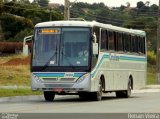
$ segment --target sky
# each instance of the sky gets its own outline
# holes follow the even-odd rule
[[[126,4],[128,1],[131,5],[131,7],[135,7],[137,3],[137,2],[142,1],[145,3],[147,1],[151,2],[150,3],[150,5],[155,4],[159,5],[158,4],[159,0],[70,0],[70,2],[75,2],[73,1],[81,2],[94,3],[98,3],[102,2],[106,5],[110,7],[118,7],[122,5],[126,5]],[[51,3],[55,3],[64,4],[64,0],[50,0]]]

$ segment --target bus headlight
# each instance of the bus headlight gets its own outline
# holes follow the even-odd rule
[[[35,75],[33,73],[32,75],[32,79],[37,80],[35,81],[41,82],[41,79]]]
[[[76,82],[79,83],[83,81],[84,79],[89,78],[90,74],[88,73],[79,78]]]

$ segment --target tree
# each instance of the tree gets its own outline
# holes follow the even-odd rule
[[[155,32],[157,28],[157,20],[155,18],[151,17],[138,17],[140,18],[136,18],[129,21],[124,24],[124,27],[135,29],[138,29],[146,31],[147,36],[147,40],[148,44],[150,44],[148,47],[149,50],[153,50],[156,51],[156,32]]]
[[[150,6],[151,11],[156,12],[158,11],[158,6],[155,4],[154,4]]]
[[[127,6],[121,5],[120,7],[120,11],[123,11],[126,7]]]
[[[12,38],[18,33],[22,30],[26,29],[26,28],[30,29],[34,29],[32,28],[34,27],[32,21],[28,19],[26,19],[22,17],[18,17],[14,15],[10,14],[2,14],[0,18],[1,21],[2,31],[4,34],[6,40],[10,40],[8,39]]]
[[[41,6],[44,7],[48,7],[49,0],[34,0],[33,3],[37,3]]]
[[[127,4],[127,8],[130,8],[130,2],[125,3]]]
[[[1,15],[3,6],[3,2],[2,4],[3,0],[0,0],[0,15]]]
[[[139,9],[144,6],[146,5],[141,1],[139,2],[137,2],[137,8]]]
[[[22,42],[24,38],[25,37],[33,34],[33,30],[31,29],[26,29],[22,30],[15,35],[14,38],[14,39],[11,40],[13,41],[21,41]]]
[[[31,2],[28,0],[19,0],[20,3],[24,3],[29,4]]]
[[[146,1],[145,5],[148,6],[150,5],[150,1]]]

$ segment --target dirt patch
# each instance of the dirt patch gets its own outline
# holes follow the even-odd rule
[[[29,56],[25,58],[15,58],[8,61],[2,64],[3,65],[28,65],[30,62],[30,56]]]

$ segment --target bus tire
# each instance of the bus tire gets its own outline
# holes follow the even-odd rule
[[[85,92],[78,92],[79,98],[88,98],[89,97],[89,93]]]
[[[98,91],[93,93],[92,97],[94,101],[101,101],[102,99],[103,88],[102,85],[102,81],[100,79],[98,87]]]
[[[127,90],[123,91],[116,91],[116,97],[119,98],[129,98],[131,96],[132,84],[131,79],[130,79],[127,86]]]
[[[127,89],[124,94],[124,97],[127,98],[131,97],[132,84],[131,79],[130,79],[128,83]]]
[[[44,91],[44,96],[45,100],[49,102],[53,101],[55,96],[55,92],[51,91]]]
[[[119,98],[123,98],[123,91],[116,91],[116,97]]]

